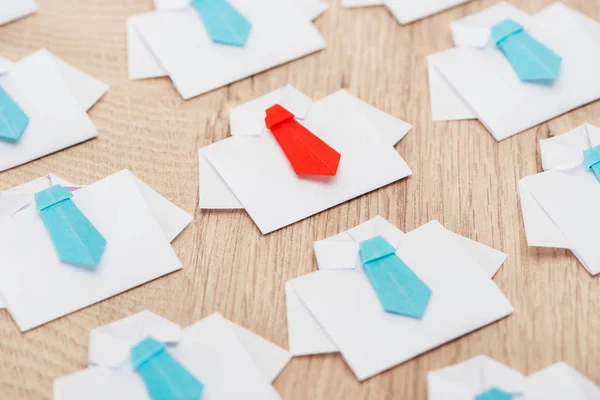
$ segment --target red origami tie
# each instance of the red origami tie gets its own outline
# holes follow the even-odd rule
[[[265,120],[267,128],[271,130],[275,137],[295,171],[299,175],[317,175],[336,176],[341,154],[336,151],[299,123],[295,120],[294,115],[280,105],[276,104],[266,110],[266,116]]]

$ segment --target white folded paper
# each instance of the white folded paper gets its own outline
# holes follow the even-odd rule
[[[532,16],[503,2],[491,8],[453,23],[452,32],[457,47],[432,55],[428,58],[432,115],[434,120],[455,120],[477,118],[490,132],[497,141],[502,140],[600,98],[600,77],[597,73],[600,63],[600,24],[558,2]],[[533,83],[521,81],[506,58],[490,39],[490,27],[509,17],[526,27],[528,33],[562,57],[562,63],[559,78],[552,82]]]
[[[26,163],[96,137],[98,131],[86,113],[106,92],[107,86],[59,59],[43,48],[14,64],[5,59],[0,63],[0,86],[12,97],[28,116],[30,121],[21,138],[15,143],[0,140],[0,172]]]
[[[479,395],[489,390],[496,389],[519,400],[591,400],[600,398],[600,388],[594,384],[566,363],[557,363],[533,374],[526,378],[518,371],[502,364],[484,355],[481,355],[452,366],[429,372],[427,377],[428,391],[428,400],[473,400]]]
[[[128,47],[129,79],[139,79],[169,76],[184,100],[191,98],[304,56],[325,48],[325,41],[311,21],[327,8],[319,0],[230,0],[231,4],[239,10],[253,25],[247,45],[243,48],[220,45],[212,42],[205,29],[197,11],[184,1],[156,0],[157,11],[128,18]]]
[[[377,217],[343,233],[315,243],[315,251],[320,270],[286,282],[286,297],[290,352],[295,356],[340,351],[348,365],[359,380],[364,380],[452,340],[509,315],[513,310],[511,304],[491,279],[506,258],[506,254],[448,231],[435,220],[405,234],[381,218]],[[385,312],[368,280],[358,259],[358,243],[380,235],[397,249],[396,253],[433,292],[425,315],[419,320]]]
[[[411,170],[393,146],[411,129],[410,125],[366,104],[343,89],[315,102],[289,85],[276,91],[230,110],[231,137],[200,149],[199,154],[200,186],[200,208],[217,209],[245,208],[263,234],[269,233],[354,198],[411,175]],[[270,131],[264,126],[265,110],[275,104],[279,104],[294,114],[299,122],[342,155],[337,175],[321,179],[298,176]]]
[[[22,331],[31,329],[182,268],[181,263],[169,243],[191,222],[192,217],[162,197],[128,171],[124,170],[85,187],[74,185],[52,175],[0,193],[0,292],[12,317]],[[106,250],[96,270],[90,271],[61,262],[45,226],[35,206],[33,196],[37,192],[48,188],[56,184],[61,184],[73,193],[72,201],[107,240]]]
[[[37,6],[34,0],[0,0],[0,26],[19,19],[34,13],[37,11]]]
[[[167,352],[204,385],[202,399],[222,400],[251,399],[272,400],[281,399],[271,384],[291,359],[289,353],[263,338],[226,319],[219,313],[213,314],[186,328],[181,328],[177,325],[148,311],[144,311],[119,321],[92,330],[90,335],[88,368],[57,379],[54,383],[54,400],[61,400],[150,400],[142,379],[132,366],[130,359],[130,349],[148,336],[167,344]]]
[[[600,249],[597,244],[595,230],[596,223],[600,223],[600,212],[598,206],[600,199],[600,183],[592,171],[587,169],[583,161],[583,151],[600,143],[600,129],[587,123],[567,133],[540,142],[543,168],[545,172],[523,178],[520,182],[519,187],[524,223],[529,246],[564,248],[570,249],[591,275],[600,274]]]
[[[411,0],[343,0],[342,5],[347,8],[381,5],[385,5],[398,21],[400,24],[407,24],[462,4],[472,0],[421,0],[417,1]]]

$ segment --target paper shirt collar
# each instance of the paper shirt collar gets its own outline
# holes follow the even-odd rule
[[[434,380],[436,385],[446,385],[451,386],[469,396],[474,396],[486,390],[493,388],[497,388],[512,395],[517,395],[526,391],[526,378],[518,371],[500,363],[484,355],[480,355],[468,360],[453,366],[430,372],[429,377],[429,381]]]
[[[180,339],[182,331],[180,326],[149,311],[144,311],[129,317],[95,329],[90,332],[90,337],[88,355],[89,366],[95,365],[115,369],[128,364],[131,348],[142,340],[149,336],[161,342],[168,344],[177,343]]]
[[[526,27],[530,25],[530,16],[523,11],[505,2],[502,2],[483,11],[458,20],[451,23],[451,27],[452,35],[455,46],[460,47],[467,47],[482,48],[489,47],[494,45],[491,39],[491,27],[509,18]]]
[[[583,151],[600,144],[600,128],[586,123],[566,133],[548,139],[540,140],[540,148],[543,170],[563,170],[577,167],[583,163]]]
[[[265,110],[273,105],[278,104],[291,112],[298,119],[303,119],[308,113],[314,101],[290,85],[288,85],[275,91],[246,103],[230,109],[229,115],[230,127],[232,136],[241,135],[255,136],[260,135],[266,130],[265,120]]]
[[[358,254],[360,242],[370,239],[377,236],[381,236],[396,249],[405,234],[382,217],[378,216],[368,221],[342,233],[314,243],[314,249],[319,269],[353,269],[360,265]]]
[[[0,218],[2,217],[9,216],[27,207],[32,203],[35,193],[45,189],[47,189],[55,185],[60,185],[72,192],[82,187],[82,186],[74,184],[55,175],[51,174],[46,176],[7,190],[5,191],[0,191]]]

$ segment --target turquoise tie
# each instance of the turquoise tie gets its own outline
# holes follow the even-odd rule
[[[59,184],[35,194],[36,208],[40,213],[61,261],[79,266],[89,270],[94,270],[101,260],[107,243],[105,239],[72,201],[73,195]]]
[[[380,235],[369,240],[360,243],[360,258],[367,276],[379,299],[385,311],[413,318],[421,319],[426,310],[432,293],[431,289],[396,255],[394,247]]]
[[[475,397],[475,400],[511,400],[513,396],[497,388],[492,388],[480,394]]]
[[[166,351],[166,345],[149,336],[131,349],[131,357],[133,366],[141,376],[152,400],[200,400],[203,392],[203,384],[199,381]]]
[[[600,182],[600,145],[597,146],[593,147],[584,151],[584,162],[587,168],[591,170]]]
[[[521,25],[510,19],[508,19],[493,26],[491,31],[493,39],[497,45],[511,64],[519,77],[523,81],[549,81],[557,79],[560,69],[562,58],[547,47],[529,35]]]
[[[248,39],[252,26],[250,22],[238,11],[225,0],[192,0],[192,5],[200,15],[206,30],[213,42],[225,45],[244,47]]]
[[[29,123],[29,118],[25,113],[6,91],[0,86],[0,140],[3,140],[11,142],[15,142],[19,140]]]

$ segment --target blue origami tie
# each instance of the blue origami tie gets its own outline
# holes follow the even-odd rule
[[[507,58],[522,81],[549,81],[557,79],[560,69],[562,58],[547,47],[529,35],[522,26],[513,20],[508,19],[493,26],[491,30],[492,36],[496,44]]]
[[[423,316],[428,305],[432,293],[430,288],[422,282],[419,278],[401,259],[396,256],[394,247],[380,235],[369,240],[360,243],[360,258],[367,276],[379,299],[385,311],[419,319]]]
[[[73,195],[59,184],[35,194],[36,208],[40,213],[61,261],[79,266],[89,270],[94,270],[99,263],[106,247],[106,240],[71,200]]]
[[[131,357],[133,366],[141,376],[152,400],[200,400],[203,390],[203,384],[192,375],[177,361],[166,351],[166,345],[150,337],[148,337],[139,343],[131,349]]]
[[[11,142],[16,142],[21,136],[29,123],[29,118],[7,92],[0,86],[0,140],[3,140]]]
[[[497,388],[492,388],[480,394],[475,397],[475,400],[511,400],[513,396]]]
[[[251,30],[251,23],[239,12],[225,0],[192,0],[192,5],[200,15],[206,29],[213,42],[226,45],[241,47],[245,46]]]
[[[591,170],[600,182],[600,145],[597,146],[593,147],[584,151],[584,162],[587,168]]]

